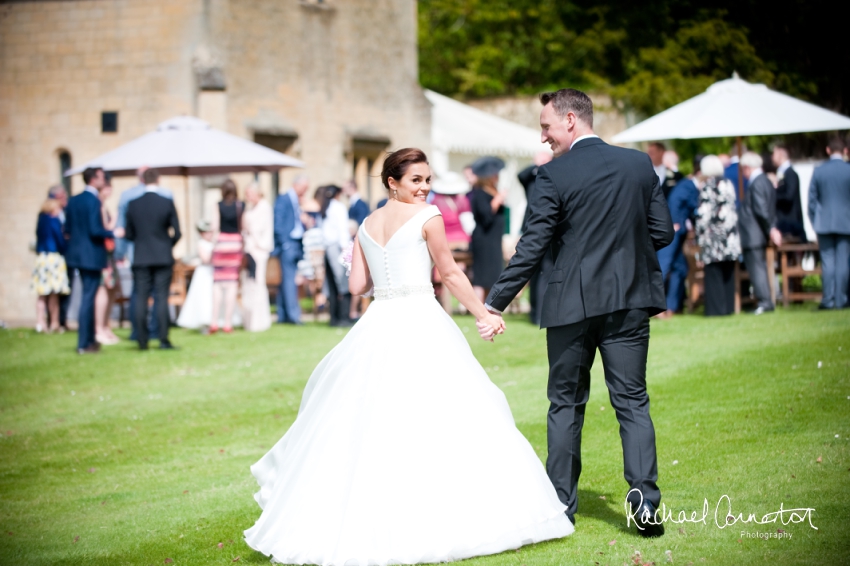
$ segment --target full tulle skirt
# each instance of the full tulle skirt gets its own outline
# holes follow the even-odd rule
[[[279,442],[251,470],[261,489],[254,495],[263,512],[254,526],[244,532],[248,545],[282,563],[351,566],[445,562],[517,548],[522,545],[567,536],[574,530],[536,453],[517,429],[504,394],[492,383],[473,355],[462,332],[431,296],[416,296],[374,302],[345,338],[320,362],[306,385],[297,419]]]

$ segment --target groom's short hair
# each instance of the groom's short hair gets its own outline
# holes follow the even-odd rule
[[[583,92],[572,88],[567,88],[552,92],[545,92],[540,95],[540,100],[544,107],[551,102],[556,113],[561,118],[565,117],[570,110],[581,120],[586,123],[589,127],[593,128],[593,105],[589,96]]]

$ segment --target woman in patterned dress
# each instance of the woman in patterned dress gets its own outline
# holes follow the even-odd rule
[[[232,332],[232,321],[236,305],[243,252],[242,223],[242,215],[245,209],[244,203],[239,201],[236,184],[228,178],[221,187],[222,199],[213,220],[213,231],[217,233],[212,260],[214,271],[212,322],[209,329],[210,334],[217,332],[222,299],[224,299],[224,319],[223,332],[228,333]]]
[[[702,159],[700,164],[702,184],[695,228],[696,239],[700,249],[700,259],[704,264],[705,316],[716,316],[733,314],[735,290],[734,279],[735,263],[741,253],[740,239],[738,235],[735,190],[731,182],[724,178],[724,171],[722,163],[716,155],[709,155]]]
[[[37,240],[36,249],[37,257],[32,279],[32,287],[38,295],[36,332],[43,332],[47,327],[47,310],[50,315],[50,332],[59,332],[59,295],[69,295],[70,287],[64,255],[66,247],[66,241],[59,216],[61,208],[59,200],[48,198],[42,206],[38,219],[36,232]]]

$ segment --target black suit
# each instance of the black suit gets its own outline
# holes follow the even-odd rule
[[[503,311],[528,280],[546,251],[551,250],[555,263],[543,300],[541,326],[546,327],[550,368],[548,391],[549,398],[547,471],[562,502],[567,505],[567,514],[572,517],[577,510],[577,485],[581,468],[580,446],[585,407],[589,396],[590,371],[597,348],[601,351],[610,398],[618,417],[624,454],[624,475],[630,486],[641,490],[645,499],[657,506],[660,500],[657,479],[654,429],[650,418],[645,372],[649,335],[649,316],[666,310],[664,288],[656,251],[672,242],[674,231],[666,200],[648,156],[640,152],[611,146],[596,137],[578,142],[571,151],[539,169],[531,201],[528,227],[517,246],[517,251],[488,297],[489,306]]]
[[[759,307],[769,310],[774,308],[771,296],[766,263],[766,252],[771,228],[776,225],[776,191],[772,184],[764,174],[761,174],[750,180],[745,191],[745,196],[738,213],[738,227],[745,262]]]
[[[168,343],[169,318],[168,313],[168,295],[174,263],[172,248],[179,240],[181,236],[178,217],[173,201],[149,190],[144,196],[129,202],[126,221],[126,239],[135,242],[135,250],[133,266],[134,288],[137,297],[144,298],[149,297],[153,286],[159,329],[159,338],[161,343]],[[146,300],[136,300],[134,317],[136,321],[139,345],[146,346],[148,341],[148,305]]]
[[[546,253],[538,268],[530,278],[529,285],[530,321],[537,326],[540,322],[542,306],[542,297],[545,292],[547,279],[552,270],[553,261],[550,253]],[[530,165],[521,171],[517,176],[525,191],[527,201],[529,203],[534,192],[535,182],[539,167],[538,165]],[[521,234],[526,231],[530,214],[530,206],[527,206],[521,227]]]
[[[800,193],[800,182],[798,174],[792,167],[788,167],[779,181],[776,191],[776,226],[784,236],[792,236],[804,242],[807,240],[805,232]]]

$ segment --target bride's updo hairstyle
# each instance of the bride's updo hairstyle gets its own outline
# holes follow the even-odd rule
[[[389,191],[389,178],[393,178],[398,182],[402,179],[410,165],[418,163],[428,163],[427,157],[423,151],[417,148],[404,148],[388,154],[384,161],[381,177],[384,187]]]

